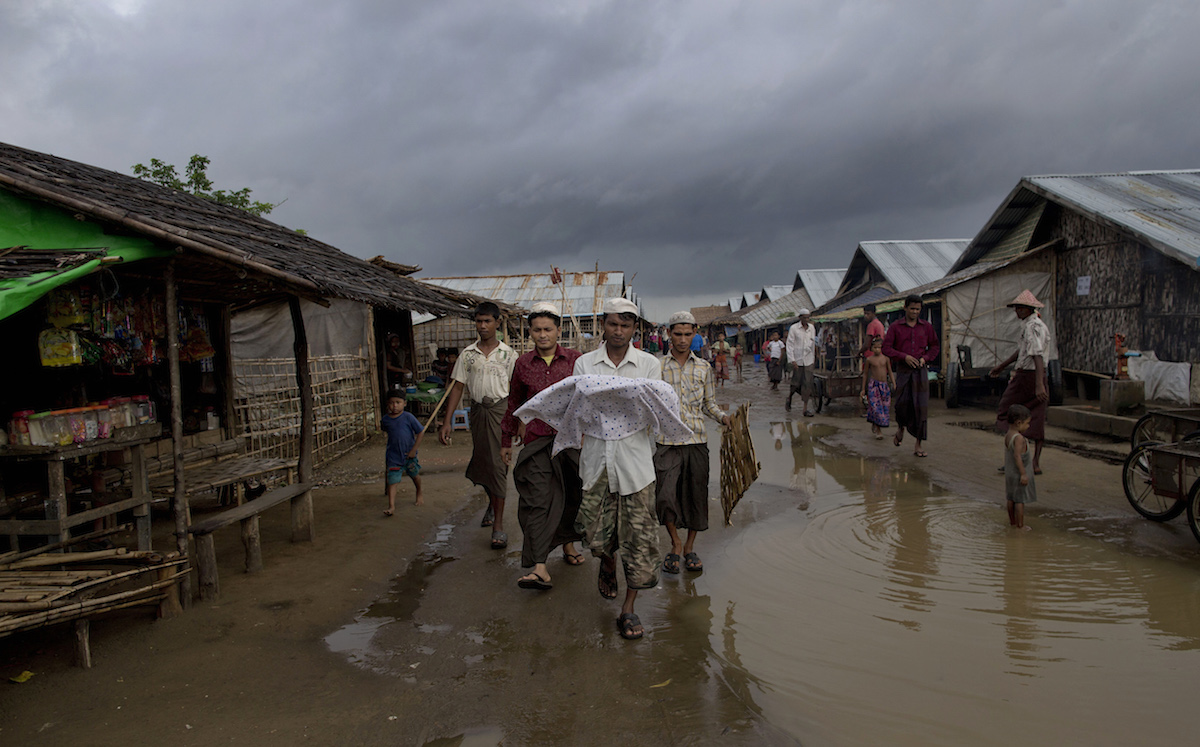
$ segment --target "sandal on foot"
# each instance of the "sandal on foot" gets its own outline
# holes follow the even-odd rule
[[[575,566],[584,564],[585,560],[583,553],[568,553],[564,551],[563,554],[563,559],[568,565]]]
[[[636,640],[643,637],[645,631],[635,630],[641,627],[640,618],[634,613],[622,613],[617,620],[617,625],[622,637],[627,640]]]
[[[893,436],[893,444],[897,447],[901,445],[903,438],[902,433],[898,433]]]
[[[386,509],[382,512],[385,517],[389,517],[393,516],[394,512],[394,511],[390,509]]]
[[[551,581],[543,578],[534,572],[532,572],[521,578],[517,582],[518,587],[525,589],[546,590],[552,589],[553,585]]]
[[[922,450],[918,450],[920,451],[914,451],[914,455],[915,457],[924,458],[928,457],[928,454]]]
[[[493,531],[491,537],[491,547],[494,549],[502,549],[506,548],[508,544],[507,535],[503,532]]]
[[[703,565],[697,553],[691,552],[684,555],[686,570],[690,572],[697,572],[703,570]]]
[[[489,505],[484,514],[481,520],[480,527],[488,527],[493,525],[494,521],[494,513],[492,507]]]
[[[602,561],[599,571],[598,578],[598,588],[600,595],[606,599],[611,600],[617,598],[617,579],[615,566],[611,569],[606,569]]]
[[[665,556],[663,563],[663,570],[668,573],[677,574],[680,572],[680,564],[681,556],[675,553],[670,553]]]

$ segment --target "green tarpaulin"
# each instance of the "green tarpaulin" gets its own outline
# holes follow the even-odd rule
[[[105,248],[109,257],[120,257],[125,262],[172,256],[170,250],[158,248],[148,239],[108,234],[95,222],[77,220],[67,211],[50,205],[25,199],[0,188],[0,250],[17,246],[25,246],[32,250],[52,250]],[[0,277],[0,319],[6,318],[25,308],[56,287],[72,282],[97,270],[101,265],[100,259],[95,259],[62,271],[39,272],[28,276]]]

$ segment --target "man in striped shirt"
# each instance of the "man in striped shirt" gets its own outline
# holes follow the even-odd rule
[[[708,529],[708,506],[709,456],[704,419],[705,415],[724,425],[728,425],[728,415],[716,404],[713,368],[694,354],[689,347],[695,331],[695,319],[689,312],[679,311],[667,320],[671,343],[669,355],[662,359],[662,379],[674,388],[680,400],[680,417],[694,435],[684,441],[658,443],[654,457],[656,480],[656,510],[660,524],[666,527],[672,543],[671,551],[663,560],[663,571],[679,574],[681,556],[688,571],[698,572],[704,567],[694,547],[697,534]],[[687,530],[686,542],[681,541],[678,531],[681,527]]]

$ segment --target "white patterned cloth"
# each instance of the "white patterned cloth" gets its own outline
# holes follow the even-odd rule
[[[651,433],[670,440],[691,438],[692,432],[680,418],[680,402],[672,386],[662,380],[609,375],[574,375],[554,384],[536,395],[513,413],[524,422],[541,419],[557,430],[554,446],[555,454],[566,448],[582,448],[586,436],[606,443],[600,448],[606,458],[589,463],[581,459],[581,477],[584,489],[590,488],[607,468],[610,483],[622,495],[635,493],[654,480],[652,462],[647,459],[647,465],[632,464],[621,458],[619,444],[628,438],[644,439],[651,445]],[[649,465],[649,480],[645,479],[646,470],[638,468]]]

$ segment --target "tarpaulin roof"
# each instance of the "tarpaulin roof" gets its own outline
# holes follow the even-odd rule
[[[117,261],[130,262],[144,259],[169,257],[172,253],[143,238],[108,234],[97,223],[77,220],[70,214],[46,204],[24,199],[0,189],[0,319],[6,318],[27,307],[55,288],[96,271],[105,264]]]

